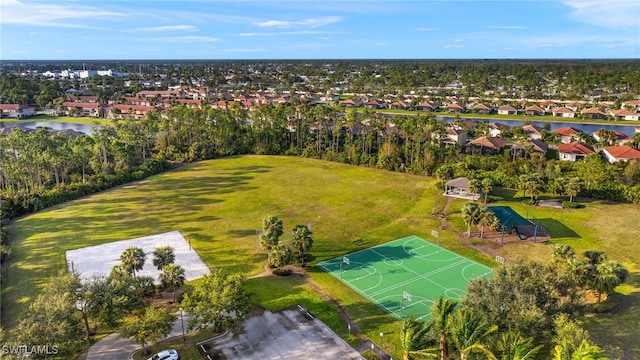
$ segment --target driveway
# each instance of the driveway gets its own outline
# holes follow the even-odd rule
[[[142,346],[127,339],[120,337],[119,333],[112,333],[91,346],[88,351],[86,359],[93,360],[117,360],[132,359],[131,355]],[[179,312],[175,314],[177,318],[169,335],[164,340],[183,336],[181,318]],[[189,314],[183,314],[185,330],[189,320],[192,318]]]

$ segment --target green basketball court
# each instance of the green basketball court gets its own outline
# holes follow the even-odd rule
[[[409,316],[429,320],[431,315],[431,307],[434,301],[441,297],[459,300],[464,293],[467,285],[472,279],[481,276],[493,278],[492,269],[468,259],[416,236],[409,236],[319,263],[320,267],[368,299],[399,319]]]

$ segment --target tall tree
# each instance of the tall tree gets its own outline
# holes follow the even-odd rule
[[[186,294],[182,302],[185,311],[194,316],[189,323],[189,328],[202,330],[212,327],[217,332],[233,328],[237,322],[241,321],[248,315],[252,308],[249,294],[244,288],[244,277],[239,274],[228,275],[217,269],[199,279],[194,281],[192,290]]]
[[[123,267],[133,274],[134,278],[136,276],[136,272],[143,269],[146,255],[142,249],[138,247],[129,247],[123,251],[120,257]]]
[[[165,309],[152,305],[144,310],[143,314],[130,316],[126,320],[120,334],[123,338],[128,338],[140,344],[143,348],[143,354],[149,354],[147,344],[156,342],[168,336],[171,331],[177,316],[171,314]]]
[[[440,354],[440,359],[445,360],[449,358],[449,347],[450,339],[448,333],[449,318],[450,318],[458,304],[457,302],[446,298],[440,297],[432,306],[432,314],[433,318],[432,323],[433,328],[438,337],[438,347]]]
[[[535,345],[532,338],[524,338],[518,333],[509,331],[507,332],[501,333],[495,344],[495,348],[494,353],[497,354],[497,358],[501,360],[534,360],[543,346],[541,345]]]
[[[283,233],[283,225],[282,220],[275,216],[271,215],[263,220],[263,232],[260,238],[260,245],[262,249],[267,251],[268,258],[266,262],[270,263],[271,256],[271,252],[275,246],[277,246],[279,242],[279,238]]]
[[[428,324],[422,321],[418,320],[413,316],[404,319],[401,331],[401,342],[403,350],[403,360],[420,359],[437,359],[439,356],[439,350],[429,335],[431,328],[431,323]]]
[[[185,280],[185,271],[183,267],[174,263],[170,263],[164,266],[160,275],[160,280],[163,285],[172,289],[173,297],[173,302],[177,301],[176,300],[176,288],[184,284]]]
[[[490,178],[484,178],[482,181],[482,191],[484,195],[484,202],[486,205],[487,201],[488,195],[492,192],[494,184],[492,179]]]
[[[467,226],[467,236],[470,236],[471,232],[471,227],[476,225],[479,223],[480,215],[480,207],[474,202],[469,202],[465,204],[462,210],[465,223]]]
[[[473,313],[470,309],[462,307],[458,307],[454,313],[448,318],[447,325],[452,345],[460,355],[460,360],[465,360],[474,354],[482,355],[485,359],[497,359],[488,346],[490,342],[490,336],[498,331],[498,326],[488,324],[481,314]]]
[[[312,231],[305,225],[297,225],[293,228],[292,235],[292,240],[291,244],[298,253],[300,257],[300,262],[303,267],[304,265],[306,253],[310,250],[313,243],[312,235]]]
[[[154,266],[160,271],[166,266],[174,262],[175,258],[174,252],[174,248],[170,246],[165,246],[163,247],[159,247],[154,250],[153,255],[154,257],[152,261]]]

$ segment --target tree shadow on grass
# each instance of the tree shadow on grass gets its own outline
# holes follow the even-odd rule
[[[541,219],[536,219],[536,221],[546,228],[550,233],[552,238],[581,238],[581,236],[558,220],[550,218],[545,218]]]

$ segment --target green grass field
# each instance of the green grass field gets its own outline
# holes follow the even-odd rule
[[[460,301],[468,284],[472,279],[482,276],[493,278],[492,269],[468,259],[416,236],[409,236],[318,263],[320,267],[398,319],[410,316],[427,321],[431,319],[431,307],[440,296]]]
[[[2,326],[9,327],[15,323],[28,302],[52,275],[65,266],[63,254],[66,250],[180,229],[208,266],[251,275],[262,271],[267,255],[257,249],[256,229],[261,227],[262,219],[271,214],[279,216],[284,222],[285,231],[282,240],[290,239],[290,230],[297,224],[311,224],[314,240],[311,265],[306,271],[312,282],[335,298],[369,337],[376,339],[380,331],[388,335],[384,343],[399,350],[400,323],[393,317],[315,265],[322,261],[414,234],[428,240],[432,229],[439,229],[440,246],[486,265],[495,265],[493,259],[463,245],[456,232],[438,228],[441,220],[429,214],[441,210],[446,200],[435,187],[435,179],[314,160],[289,157],[245,156],[196,163],[134,183],[54,207],[17,220],[11,228],[14,240],[11,260],[5,270],[6,281],[2,290]],[[521,194],[511,190],[497,190],[492,205],[509,205],[520,214],[529,214],[543,221],[555,236],[551,242],[572,245],[579,253],[588,249],[602,249],[610,258],[623,262],[631,271],[629,283],[617,289],[622,295],[619,310],[612,314],[588,318],[588,328],[597,341],[621,347],[635,358],[640,358],[640,345],[637,341],[640,324],[640,230],[635,223],[640,216],[640,206],[591,201],[582,209],[557,209],[526,206],[520,203]],[[295,277],[277,278],[251,278],[249,285],[255,300],[272,310],[282,309],[298,302],[302,303],[341,335],[347,336],[346,324],[336,315],[335,305],[325,301],[321,296],[309,297],[315,291]],[[551,252],[551,245],[529,243],[509,244],[498,250],[509,262],[520,257],[548,260]],[[460,216],[465,201],[454,200],[446,215],[449,225],[459,233],[467,230]]]

